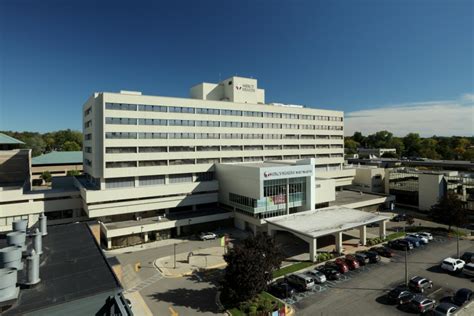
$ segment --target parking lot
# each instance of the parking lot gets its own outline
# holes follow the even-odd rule
[[[340,281],[328,281],[323,286],[318,285],[311,291],[300,293],[286,301],[295,307],[298,315],[400,315],[408,312],[404,308],[389,304],[384,295],[391,289],[404,282],[405,268],[405,257],[403,251],[395,251],[395,256],[389,259],[385,258],[380,262],[346,273]],[[427,245],[410,251],[408,255],[408,270],[409,278],[418,275],[432,280],[435,286],[424,294],[438,302],[446,300],[459,288],[473,288],[474,282],[462,275],[454,275],[446,273],[439,268],[439,264],[444,258],[455,255],[456,241],[445,237],[435,237],[435,239]],[[461,252],[474,250],[474,242],[461,239],[460,244]]]

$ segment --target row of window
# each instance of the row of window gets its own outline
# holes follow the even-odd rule
[[[301,114],[281,113],[271,112],[249,111],[231,110],[187,107],[162,106],[154,105],[143,105],[120,103],[106,103],[106,109],[113,110],[141,111],[160,112],[187,113],[195,114],[218,115],[236,116],[259,117],[265,117],[287,119],[301,119],[310,120],[333,121],[342,121],[344,118],[337,116],[305,115]]]
[[[105,179],[105,187],[108,189],[114,188],[118,188],[135,187],[135,177],[125,177],[123,178],[119,178]],[[151,176],[142,176],[138,177],[138,186],[145,186],[164,185],[166,182],[165,175],[155,175]],[[176,174],[168,175],[168,183],[172,184],[179,183],[188,183],[193,182],[193,173],[186,173],[184,174]],[[214,172],[205,172],[201,173],[195,173],[196,176],[194,182],[199,182],[210,181],[215,180]]]
[[[251,134],[229,133],[221,133],[223,134],[215,133],[146,133],[124,132],[106,132],[105,137],[108,139],[138,139],[149,139],[342,139],[342,135],[309,135],[287,134]]]
[[[106,168],[123,168],[146,167],[162,166],[183,165],[205,164],[222,163],[232,163],[252,161],[277,160],[291,160],[311,158],[342,158],[343,154],[305,154],[301,155],[288,155],[270,156],[234,157],[212,158],[186,159],[158,160],[130,161],[118,161],[106,162]]]
[[[294,129],[317,130],[343,130],[343,126],[321,125],[297,124],[262,123],[249,122],[211,121],[187,120],[177,120],[155,119],[145,119],[127,118],[105,117],[106,124],[125,125],[144,125],[167,126],[183,126],[216,127],[245,128],[262,128],[285,129]]]

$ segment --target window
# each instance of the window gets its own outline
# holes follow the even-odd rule
[[[242,138],[241,136],[243,135],[239,134],[232,134],[228,133],[230,134],[221,134],[221,139],[240,139]]]
[[[170,184],[177,183],[182,183],[193,182],[193,177],[191,173],[188,173],[184,174],[175,174],[169,175],[169,182]]]
[[[246,122],[244,122],[243,124],[242,122],[242,127],[247,128],[261,128],[263,127],[263,123]]]
[[[106,117],[106,121],[105,119],[106,124],[111,124],[128,125],[136,125],[137,123],[137,119],[133,118],[122,118]]]
[[[205,172],[201,173],[196,173],[196,182],[198,182],[211,181],[215,179],[214,174],[214,172]]]
[[[223,121],[225,122],[221,122],[221,127],[225,127],[240,128],[242,127],[242,123],[240,122],[233,122]]]
[[[162,152],[167,152],[167,147],[139,147],[139,152],[141,153],[145,153]]]
[[[160,185],[164,185],[165,183],[165,176],[163,175],[160,175],[156,176],[143,176],[139,177],[139,186],[143,186]]]
[[[106,168],[125,168],[136,167],[137,165],[136,161],[120,161],[118,162],[106,162]]]
[[[92,148],[88,146],[85,147],[85,152],[88,153],[92,153]]]
[[[165,160],[148,160],[146,161],[139,161],[139,167],[143,167],[158,166],[165,166],[167,165],[167,161]]]
[[[219,110],[217,109],[198,108],[196,108],[196,114],[200,114],[215,115],[219,115]]]
[[[195,164],[195,163],[194,159],[177,159],[175,160],[169,160],[169,165],[182,165]]]
[[[88,116],[92,111],[92,107],[90,107],[84,111],[84,116]]]
[[[180,113],[189,113],[193,114],[194,112],[194,108],[190,107],[169,107],[169,112]]]
[[[106,135],[106,139],[136,139],[137,137],[137,133],[125,132],[107,132]]]
[[[167,138],[167,134],[165,133],[139,133],[139,139],[165,139]]]
[[[113,103],[106,103],[106,109],[111,110],[123,110],[136,111],[137,109],[137,105],[135,104],[131,104]]]
[[[165,106],[146,105],[138,105],[138,110],[141,111],[159,112],[167,112],[167,107]]]
[[[195,121],[193,120],[169,120],[169,126],[195,126]]]
[[[242,146],[221,146],[221,150],[224,151],[240,151],[242,150]]]
[[[88,159],[84,159],[84,164],[88,166],[92,166],[92,161]]]
[[[242,111],[234,110],[221,110],[221,115],[236,116],[242,116]]]
[[[169,133],[168,135],[169,139],[194,139],[194,133]]]
[[[244,116],[255,117],[263,117],[263,112],[247,111],[245,111],[243,112]]]
[[[222,158],[222,163],[227,163],[242,162],[243,160],[243,158],[241,157],[231,157],[227,158]]]
[[[135,153],[137,152],[136,147],[106,147],[106,153]]]
[[[201,159],[197,159],[196,163],[199,164],[211,164],[218,163],[220,162],[219,158],[205,158]]]
[[[85,140],[91,140],[92,138],[92,134],[88,133],[90,134],[85,134],[84,138],[85,136]]]
[[[197,151],[218,151],[220,150],[219,146],[198,146],[197,149]]]
[[[219,127],[219,122],[217,121],[196,121],[196,126],[213,127]]]
[[[195,151],[195,147],[185,146],[170,146],[169,148],[169,152],[193,152]]]
[[[166,126],[167,124],[167,120],[161,119],[138,119],[139,125],[155,125]]]
[[[134,187],[134,178],[132,177],[129,177],[125,178],[119,178],[109,179],[105,179],[105,185],[106,189],[119,188]]]
[[[91,127],[92,123],[92,120],[87,120],[89,121],[85,122],[84,127],[86,128]]]

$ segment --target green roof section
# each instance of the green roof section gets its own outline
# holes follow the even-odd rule
[[[55,151],[45,154],[32,158],[32,165],[47,165],[68,164],[82,164],[83,160],[83,155],[82,151]]]
[[[23,144],[25,143],[21,141],[5,134],[4,133],[0,133],[0,144]]]

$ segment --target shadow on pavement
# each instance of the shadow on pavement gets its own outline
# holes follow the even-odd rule
[[[383,294],[385,295],[380,296],[376,298],[376,302],[377,302],[384,305],[394,305],[396,304],[392,302],[388,299],[387,295]]]
[[[218,313],[219,310],[215,302],[216,292],[216,288],[206,288],[197,290],[195,289],[178,288],[169,290],[163,293],[159,293],[159,292],[149,295],[150,298],[155,300],[159,302],[167,302],[173,305],[178,306],[186,307],[194,310],[198,312],[203,312]]]

